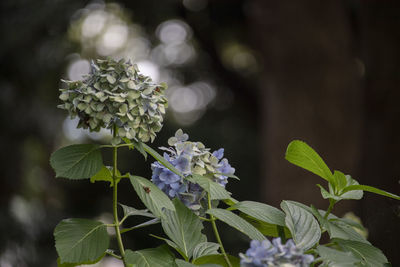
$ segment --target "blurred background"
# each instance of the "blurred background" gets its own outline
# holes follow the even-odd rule
[[[152,147],[166,145],[167,140],[179,127],[185,130],[193,141],[202,141],[211,149],[225,148],[225,155],[242,181],[231,180],[227,187],[237,199],[261,201],[277,207],[282,199],[295,200],[326,209],[328,202],[321,199],[316,183],[324,183],[320,178],[288,163],[284,158],[285,149],[292,139],[303,139],[322,156],[330,167],[351,175],[362,183],[371,185],[399,194],[400,164],[400,30],[400,1],[348,0],[337,1],[211,0],[82,1],[78,0],[2,0],[0,15],[0,149],[1,174],[0,185],[0,267],[57,266],[52,231],[62,218],[73,217],[95,218],[111,223],[111,190],[106,183],[57,179],[49,165],[50,154],[59,147],[74,143],[108,142],[108,132],[92,134],[75,128],[77,122],[69,120],[63,110],[57,109],[60,79],[79,79],[88,72],[90,59],[107,57],[133,59],[144,74],[169,84],[168,94],[170,105],[164,127]],[[369,233],[369,240],[385,253],[394,266],[400,266],[398,243],[400,236],[400,202],[366,193],[362,201],[339,203],[333,212],[339,216],[351,210],[361,218]],[[150,177],[151,158],[145,164],[141,155],[124,150],[119,155],[121,171]],[[123,237],[127,247],[141,249],[161,243],[147,236],[151,232],[161,233],[158,226],[138,232],[130,232]],[[235,255],[248,247],[248,239],[221,225],[226,246]],[[141,207],[128,182],[121,187],[120,202],[137,208]],[[111,259],[107,259],[99,266],[121,266]],[[104,161],[110,164],[110,155],[105,150]]]

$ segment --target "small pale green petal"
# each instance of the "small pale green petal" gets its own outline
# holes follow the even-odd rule
[[[136,89],[136,84],[131,80],[127,83],[127,87],[130,89]]]
[[[218,160],[215,156],[211,155],[211,156],[210,160],[211,158],[210,163],[215,166],[218,164]]]
[[[128,99],[134,100],[135,99],[139,98],[140,96],[140,92],[138,91],[129,91],[128,94]]]
[[[126,130],[124,128],[120,128],[118,132],[118,135],[121,137],[125,137],[126,135]]]
[[[178,139],[176,137],[172,137],[168,139],[168,145],[173,146],[178,142]]]
[[[179,137],[183,135],[183,130],[182,129],[178,129],[175,134],[176,137]]]
[[[205,169],[198,166],[197,166],[193,168],[192,169],[192,173],[195,174],[202,175],[206,174],[206,170]]]
[[[132,101],[128,101],[129,109],[131,110],[137,106],[137,104],[131,100]]]
[[[126,104],[122,104],[119,108],[120,113],[124,115],[128,112],[128,105]]]
[[[95,116],[95,118],[102,121],[105,114],[104,112],[97,112]]]
[[[138,107],[136,107],[131,110],[131,114],[135,117],[135,116],[139,115],[139,111]]]
[[[142,106],[139,106],[139,113],[142,117],[143,116],[145,112]]]
[[[109,97],[111,100],[117,102],[121,103],[125,102],[125,99],[119,96],[113,96]]]
[[[95,129],[97,126],[97,122],[93,119],[89,121],[89,125],[91,129]]]
[[[101,89],[100,84],[101,83],[97,82],[94,84],[94,88],[98,89],[99,91]]]
[[[159,110],[161,114],[165,114],[165,108],[163,104],[159,104],[158,106],[158,110]]]
[[[205,145],[203,143],[199,142],[197,142],[197,147],[200,149],[204,149],[205,147]]]
[[[107,75],[106,78],[109,83],[113,84],[117,81],[116,80],[113,76],[109,75]]]
[[[104,93],[100,91],[100,92],[95,93],[95,96],[100,99],[104,97]]]
[[[65,101],[69,99],[69,93],[63,93],[59,96],[60,100],[61,100]]]
[[[105,114],[103,117],[103,121],[108,124],[111,120],[112,119],[112,115],[110,114]]]
[[[126,115],[131,122],[134,118],[130,113],[129,113],[130,112],[126,113]]]
[[[121,138],[119,137],[113,137],[111,141],[111,143],[114,147],[115,146],[121,143]]]
[[[84,97],[83,101],[87,103],[89,103],[92,99],[93,98],[89,95],[88,95]]]
[[[92,112],[92,110],[89,105],[88,105],[85,110],[86,115],[87,114],[91,114]]]
[[[148,87],[150,88],[145,88],[147,89],[143,90],[143,94],[148,95],[149,95],[153,92],[154,88],[155,87]]]
[[[81,102],[81,104],[80,102],[77,106],[78,109],[82,111],[86,109],[87,105],[87,104]]]
[[[99,112],[103,110],[105,106],[105,105],[101,103],[96,105],[96,110]]]

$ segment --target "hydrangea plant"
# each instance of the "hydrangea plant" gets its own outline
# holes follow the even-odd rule
[[[368,266],[373,267],[388,266],[388,259],[360,233],[367,232],[359,222],[346,218],[335,216],[332,212],[336,203],[348,199],[358,200],[362,198],[365,191],[400,200],[400,196],[366,185],[361,185],[350,176],[336,170],[332,172],[320,156],[304,142],[297,140],[290,142],[286,152],[286,160],[324,179],[327,186],[319,185],[322,197],[330,203],[325,211],[293,201],[282,201],[279,209],[264,203],[236,200],[228,190],[228,178],[237,178],[234,174],[235,170],[224,156],[224,148],[213,151],[200,142],[189,141],[189,136],[179,129],[168,141],[169,147],[161,147],[162,155],[145,143],[154,139],[161,128],[167,102],[164,93],[167,85],[153,83],[150,78],[142,75],[134,64],[123,60],[117,61],[106,59],[92,63],[92,72],[80,81],[64,81],[68,87],[61,90],[60,98],[63,102],[60,107],[67,110],[70,116],[79,118],[78,126],[95,132],[103,128],[111,130],[113,137],[111,144],[76,144],[60,148],[51,155],[50,163],[58,177],[77,180],[88,179],[92,182],[109,182],[112,189],[112,199],[113,223],[109,224],[88,218],[63,219],[54,229],[55,247],[59,256],[57,266],[69,267],[85,264],[94,264],[106,256],[121,260],[125,266],[146,267],[188,267],[193,266],[216,267],[236,267],[283,266],[287,267],[324,266]],[[118,168],[118,150],[125,147],[140,153],[146,158],[150,154],[156,161],[151,164],[152,178],[148,179],[129,173],[121,174]],[[157,247],[133,251],[124,247],[123,236],[135,230],[159,223],[163,231],[163,236],[152,236],[166,243]],[[248,237],[251,246],[244,254],[230,255],[225,249],[217,227],[220,222],[225,223]],[[118,211],[118,184],[129,182],[146,209],[136,209],[140,203],[121,204]],[[133,225],[126,224],[126,219],[132,216],[147,217],[147,221]],[[112,162],[108,165],[103,162],[101,150],[112,149]],[[116,247],[110,247],[109,226],[115,229]],[[207,222],[212,226],[214,237],[205,235],[202,230]],[[323,233],[327,233],[327,238],[320,240]]]
[[[252,240],[250,244],[250,248],[247,250],[245,255],[240,254],[241,260],[241,266],[246,267],[257,267],[280,266],[307,267],[314,261],[314,256],[309,254],[304,254],[304,250],[296,246],[292,239],[289,239],[286,244],[282,244],[280,237],[272,239],[272,243],[267,239],[260,241],[256,240]]]
[[[205,198],[206,191],[195,182],[190,181],[190,176],[197,175],[202,176],[225,187],[228,182],[228,176],[234,177],[235,169],[231,167],[227,159],[223,158],[225,149],[221,148],[211,153],[209,148],[200,142],[194,142],[188,141],[189,136],[180,129],[178,129],[174,137],[169,138],[168,143],[171,147],[161,147],[160,149],[164,150],[164,158],[174,166],[179,171],[184,175],[182,177],[176,174],[163,165],[156,161],[151,166],[153,173],[151,181],[156,184],[159,188],[171,198],[177,197],[187,206],[193,210],[198,210],[205,207],[201,203]]]
[[[98,60],[91,63],[91,73],[85,77],[83,81],[72,81],[62,80],[68,86],[61,90],[60,98],[64,103],[58,107],[68,111],[71,118],[78,117],[79,119],[78,128],[88,129],[91,131],[98,131],[102,128],[113,129],[115,125],[117,132],[113,144],[119,144],[122,137],[138,140],[145,142],[154,140],[157,132],[161,130],[167,102],[164,91],[167,87],[165,83],[157,84],[153,82],[151,78],[140,73],[136,65],[123,60],[117,61],[110,59],[104,60]]]

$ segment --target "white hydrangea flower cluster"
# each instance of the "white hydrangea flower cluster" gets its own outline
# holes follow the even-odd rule
[[[98,131],[102,128],[113,129],[115,125],[117,129],[117,137],[113,141],[114,144],[118,144],[123,136],[132,139],[144,142],[153,141],[157,134],[162,128],[163,116],[168,105],[164,92],[167,87],[165,83],[158,84],[154,83],[150,77],[140,74],[137,66],[129,61],[122,60],[118,61],[111,59],[101,60],[99,59],[91,63],[91,73],[83,78],[86,78],[81,81],[67,81],[63,80],[68,86],[64,89],[60,89],[61,93],[59,97],[64,103],[57,107],[67,110],[72,118],[79,117],[78,128],[88,129],[91,131]]]

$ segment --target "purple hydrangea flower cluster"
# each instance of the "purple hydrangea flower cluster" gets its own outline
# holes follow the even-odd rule
[[[231,166],[226,158],[223,158],[224,154],[224,149],[222,148],[211,153],[209,148],[207,148],[200,142],[194,142],[188,141],[189,136],[180,129],[168,141],[169,147],[161,147],[160,149],[164,150],[164,158],[168,161],[185,176],[196,174],[202,175],[208,177],[214,181],[225,187],[228,181],[228,177],[222,174],[234,174],[235,170]],[[186,180],[177,175],[162,165],[158,162],[154,162],[151,166],[153,172],[151,181],[156,185],[171,198],[178,197],[187,206],[195,210],[200,208],[200,200],[204,197],[205,193],[201,187]]]
[[[267,239],[262,241],[252,240],[250,244],[250,248],[247,250],[245,255],[240,254],[242,267],[273,267],[277,266],[300,267],[308,267],[314,261],[314,257],[312,255],[304,254],[304,251],[300,248],[296,247],[292,239],[288,240],[286,244],[282,244],[280,237],[272,239],[272,243]]]
[[[217,170],[219,173],[228,174],[234,174],[235,170],[235,169],[231,167],[231,166],[226,158],[223,158],[224,154],[224,149],[222,148],[218,149],[220,150],[214,151],[212,155],[216,157],[219,161],[220,159],[219,165],[220,165],[217,169]],[[217,182],[222,185],[225,186],[228,181],[227,182],[228,177],[223,175],[216,175],[217,179],[218,179]]]

